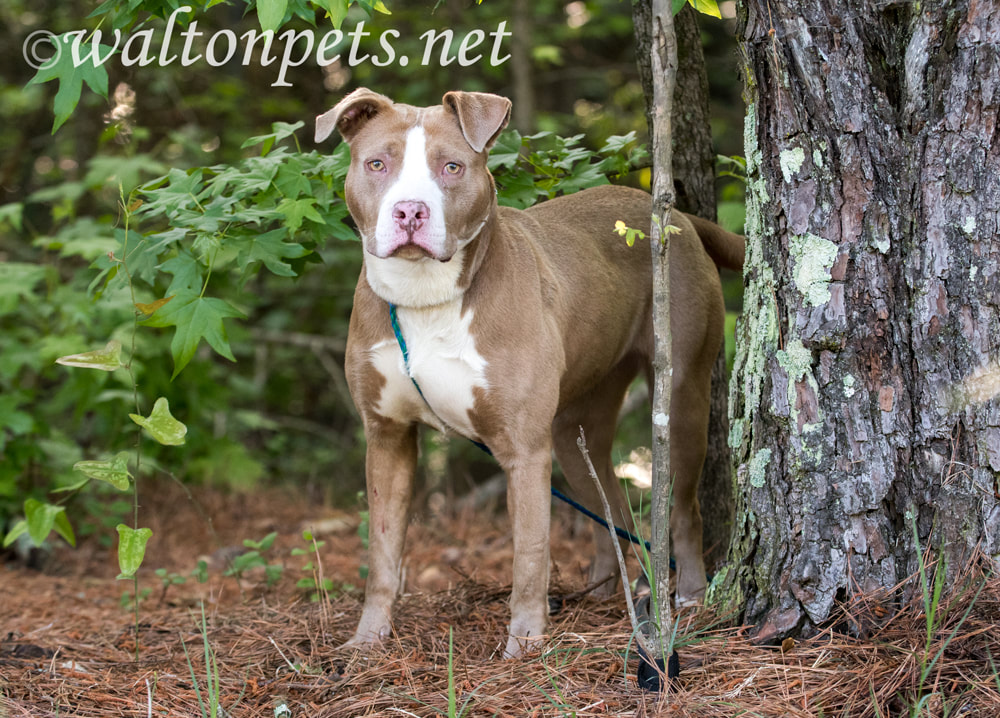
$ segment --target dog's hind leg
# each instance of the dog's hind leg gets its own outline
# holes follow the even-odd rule
[[[574,492],[574,497],[592,511],[603,517],[604,512],[601,500],[577,443],[581,427],[584,431],[589,455],[608,500],[616,525],[632,532],[632,519],[617,478],[614,473],[611,453],[619,410],[626,392],[639,367],[638,361],[626,357],[603,380],[582,396],[576,398],[562,409],[553,421],[553,443],[557,459]],[[590,581],[594,583],[618,572],[618,565],[613,543],[607,529],[595,523],[593,527],[595,544],[595,556],[590,568]],[[618,585],[616,581],[608,581],[598,591],[598,595],[612,595]]]
[[[670,432],[671,436],[670,464],[673,476],[673,506],[670,519],[672,551],[676,561],[676,601],[678,606],[700,603],[703,598],[706,586],[706,574],[703,553],[703,528],[698,495],[698,485],[707,450],[710,382],[699,377],[692,377],[686,381],[676,375],[671,400]]]

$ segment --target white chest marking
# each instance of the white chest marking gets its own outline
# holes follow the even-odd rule
[[[458,285],[463,269],[464,249],[459,249],[449,262],[442,262],[432,259],[409,260],[396,257],[379,258],[369,254],[365,257],[366,278],[376,294],[386,301],[401,307],[426,307],[451,302],[460,302],[462,291]]]
[[[470,329],[473,313],[470,309],[462,315],[460,300],[429,308],[398,308],[399,324],[408,348],[410,376],[406,374],[402,353],[395,339],[382,341],[371,348],[371,355],[375,367],[387,379],[375,410],[381,415],[402,422],[419,421],[444,431],[451,430],[470,439],[480,439],[472,424],[470,413],[474,405],[474,388],[487,389],[485,374],[487,362],[477,350]],[[414,386],[411,377],[420,387],[423,399]]]

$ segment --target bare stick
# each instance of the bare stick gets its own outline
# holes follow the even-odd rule
[[[610,506],[597,473],[593,465],[587,448],[584,430],[581,425],[580,435],[577,441],[578,447],[585,461],[590,475],[596,486],[602,502],[606,522],[618,561],[626,602],[627,609],[632,627],[637,640],[648,654],[652,655],[647,644],[645,634],[640,628],[635,612],[625,561],[619,542],[614,529],[615,524]]]

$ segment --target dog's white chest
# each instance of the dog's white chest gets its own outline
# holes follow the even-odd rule
[[[375,409],[380,415],[400,421],[420,421],[442,430],[452,430],[468,438],[479,439],[469,416],[475,401],[474,391],[476,387],[487,388],[485,373],[487,362],[477,350],[470,328],[473,314],[471,310],[461,313],[461,299],[447,304],[428,308],[399,308],[397,312],[399,326],[408,351],[408,362],[404,364],[402,351],[396,339],[383,341],[372,347],[371,353],[376,369],[387,379]]]

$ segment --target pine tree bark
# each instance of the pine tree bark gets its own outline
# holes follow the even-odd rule
[[[901,4],[871,0],[745,0],[741,30],[747,64],[748,252],[743,316],[731,397],[731,445],[738,470],[734,560],[721,591],[764,640],[800,632],[828,620],[836,602],[860,591],[881,590],[903,601],[908,595],[891,591],[918,570],[914,525],[921,544],[945,558],[951,575],[977,550],[996,562],[1000,547],[1000,400],[956,402],[955,384],[1000,355],[1000,123],[1000,4],[973,0]]]

